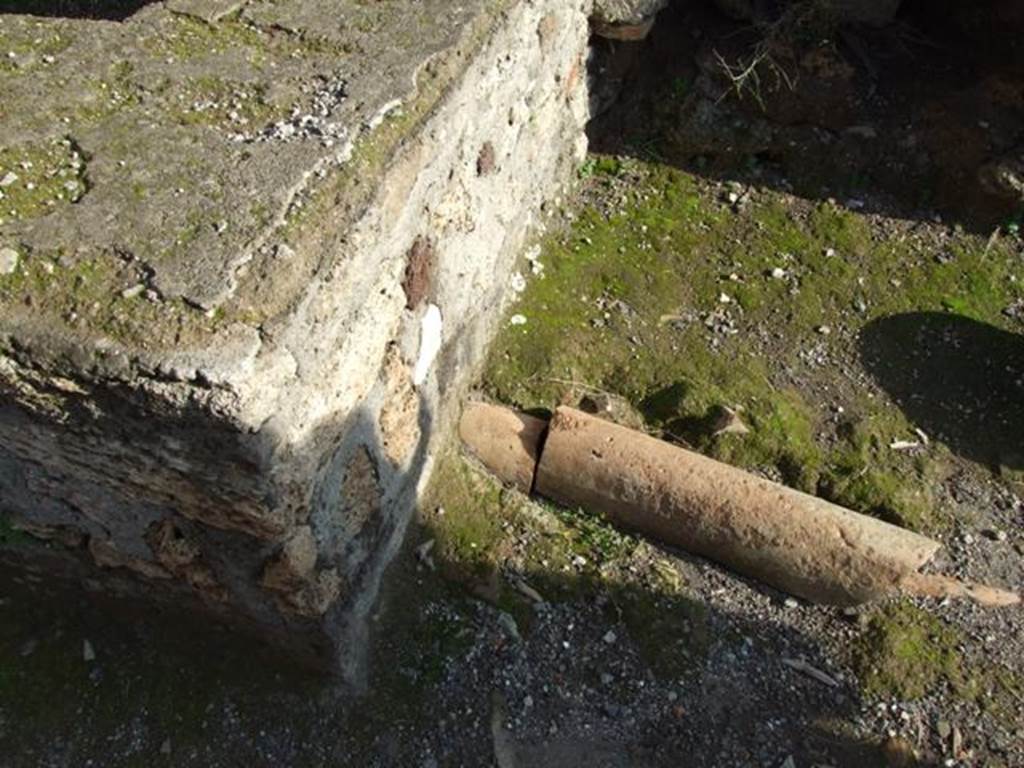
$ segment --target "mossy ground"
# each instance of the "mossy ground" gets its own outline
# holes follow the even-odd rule
[[[14,148],[0,147],[0,221],[18,221],[43,215],[59,205],[77,202],[87,192],[86,167],[85,159],[71,141],[65,139],[43,144],[24,145]]]
[[[898,600],[874,609],[869,616],[865,632],[859,637],[852,650],[853,664],[865,693],[873,697],[912,701],[946,689],[961,699],[974,701],[985,711],[1011,724],[1015,722],[1024,686],[1024,681],[1018,672],[992,665],[969,664],[961,650],[965,641],[960,632],[931,613],[905,600]]]
[[[432,552],[440,574],[454,586],[487,601],[514,617],[521,631],[528,635],[532,621],[532,599],[514,585],[521,579],[548,602],[590,601],[602,597],[612,620],[623,622],[652,671],[668,679],[679,675],[701,659],[709,646],[707,610],[691,596],[684,579],[669,555],[632,536],[619,531],[582,510],[560,508],[501,487],[490,475],[453,451],[440,463],[424,513],[436,544]]]
[[[933,615],[907,602],[897,602],[876,610],[870,617],[866,631],[861,638],[855,651],[855,664],[865,691],[871,695],[909,700],[919,699],[938,686],[961,677],[960,658],[957,649],[958,639],[956,633]]]
[[[1021,298],[1016,236],[989,239],[955,230],[935,241],[918,238],[899,227],[884,234],[870,218],[828,202],[815,203],[763,188],[737,209],[720,188],[657,162],[594,155],[583,168],[586,204],[544,241],[538,258],[543,267],[511,311],[526,317],[526,324],[509,324],[494,344],[482,386],[496,400],[522,409],[545,411],[598,390],[626,399],[643,417],[649,430],[727,462],[762,473],[847,506],[920,531],[940,535],[957,522],[935,492],[964,461],[940,441],[927,441],[897,405],[867,384],[855,346],[860,331],[877,319],[909,312],[947,313],[1005,329],[1010,323],[1003,310]],[[865,695],[916,698],[943,684],[962,698],[976,699],[978,690],[1007,690],[999,707],[1010,710],[1015,678],[968,669],[955,632],[924,610],[903,603],[875,614],[855,653]],[[466,493],[443,525],[488,533],[478,549],[451,548],[455,560],[501,562],[508,536],[495,519],[514,520],[522,501],[509,507],[495,491]],[[582,542],[618,536],[583,513],[540,508],[575,531],[571,542],[562,542],[562,563]],[[657,589],[645,605],[623,609],[638,627],[637,642],[652,649],[673,641],[654,620]],[[749,434],[716,434],[716,420],[723,407],[737,409]],[[598,571],[589,587],[615,591],[614,570]],[[896,450],[894,442],[922,442],[917,450]],[[984,478],[989,469],[973,466]],[[545,562],[560,562],[547,552]]]
[[[60,29],[47,30],[41,33],[37,28],[14,28],[5,26],[0,32],[0,48],[5,54],[0,60],[0,74],[22,71],[29,71],[45,63],[44,57],[54,56],[69,48],[74,38],[64,30]]]
[[[937,531],[950,523],[932,502],[931,491],[949,456],[941,444],[919,453],[891,450],[891,442],[916,440],[914,427],[898,408],[855,381],[857,332],[875,319],[907,311],[949,312],[1001,326],[1007,321],[1000,313],[1021,295],[1014,246],[956,232],[936,251],[902,231],[881,237],[866,217],[829,202],[814,203],[762,188],[738,213],[716,192],[683,171],[656,163],[597,157],[586,166],[592,201],[567,228],[547,237],[540,259],[546,271],[530,285],[513,311],[526,317],[526,325],[507,327],[494,346],[484,384],[494,399],[525,409],[549,409],[584,389],[600,389],[626,398],[645,415],[650,428],[730,463],[767,473],[804,490],[824,494],[844,505],[923,531]],[[739,408],[750,434],[714,434],[715,413],[723,407]]]

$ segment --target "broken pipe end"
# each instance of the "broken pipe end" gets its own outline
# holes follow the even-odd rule
[[[481,402],[469,402],[465,407],[459,425],[459,434],[462,441],[479,460],[501,480],[528,494],[532,491],[535,472],[547,424],[546,420],[512,411],[508,409]]]

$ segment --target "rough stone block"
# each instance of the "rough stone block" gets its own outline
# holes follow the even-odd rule
[[[0,536],[0,557],[26,564],[36,558],[55,576],[60,562],[92,588],[140,592],[240,621],[292,647],[297,656],[357,674],[367,613],[453,410],[500,314],[515,262],[544,202],[567,177],[585,146],[588,4],[555,0],[380,0],[257,0],[203,4],[177,0],[147,5],[122,22],[0,14],[0,286],[0,525],[22,535]]]

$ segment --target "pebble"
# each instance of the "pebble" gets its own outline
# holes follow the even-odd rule
[[[605,643],[611,645],[615,643],[617,639],[617,636],[615,632],[610,629],[602,638]]]
[[[514,326],[521,326],[527,324],[527,319],[524,315],[520,314],[515,314],[510,318],[509,323]]]
[[[145,290],[145,284],[139,283],[128,288],[124,289],[121,293],[122,298],[127,299],[135,298],[141,295]]]
[[[13,273],[17,267],[19,260],[19,253],[12,248],[5,247],[0,250],[0,274],[4,275],[8,275]]]
[[[826,325],[821,325],[816,328],[817,333],[824,335],[829,335],[831,332],[831,328]]]
[[[519,631],[518,626],[514,618],[508,613],[502,612],[498,618],[498,623],[514,641],[521,642],[522,638]]]
[[[780,267],[776,267],[771,270],[770,275],[773,279],[782,279],[786,277],[786,270]]]
[[[83,660],[86,662],[93,662],[96,658],[96,654],[92,644],[87,638],[83,642]]]

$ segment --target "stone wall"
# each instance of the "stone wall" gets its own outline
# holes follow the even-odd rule
[[[90,320],[46,315],[47,300],[31,283],[56,229],[48,216],[18,222],[0,235],[18,259],[6,286],[0,283],[0,512],[7,535],[0,537],[0,556],[47,579],[62,571],[93,589],[141,593],[238,622],[289,647],[297,658],[359,677],[365,646],[366,616],[413,509],[415,497],[503,308],[517,257],[541,224],[541,205],[566,181],[585,150],[587,8],[554,0],[477,5],[443,47],[416,52],[415,87],[392,98],[380,92],[341,153],[323,141],[330,162],[314,160],[302,176],[304,188],[233,273],[225,302],[176,309],[211,319],[212,329],[191,333],[191,319],[178,320],[179,334],[154,350],[144,337],[118,338]],[[167,332],[163,318],[153,322],[153,338]],[[294,215],[296,201],[313,215]],[[51,268],[71,271],[72,258]]]

